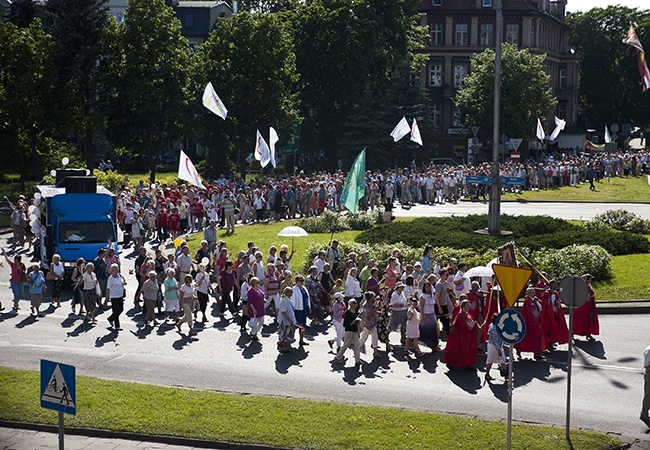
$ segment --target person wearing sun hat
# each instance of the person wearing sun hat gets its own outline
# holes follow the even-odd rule
[[[390,299],[391,313],[388,329],[388,333],[395,331],[399,328],[401,335],[401,341],[403,345],[406,341],[407,310],[407,299],[404,293],[405,284],[400,281],[396,283],[395,289],[392,294]]]

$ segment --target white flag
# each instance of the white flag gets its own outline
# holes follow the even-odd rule
[[[540,120],[539,117],[537,121],[536,137],[541,141],[543,141],[545,137],[546,136]]]
[[[204,106],[211,111],[225,120],[228,112],[225,106],[217,94],[212,85],[209,81],[203,93],[202,101]]]
[[[411,132],[410,140],[417,143],[423,147],[423,143],[416,120],[414,118],[412,127]]]
[[[178,176],[179,179],[187,181],[194,185],[203,189],[205,188],[196,169],[194,165],[188,156],[181,150],[180,153]]]
[[[271,160],[271,155],[270,150],[267,143],[263,138],[259,130],[257,130],[255,151],[254,154],[256,160],[260,161],[262,168],[266,167]]]
[[[405,117],[403,117],[390,134],[393,138],[395,143],[405,136],[410,133],[411,129]]]
[[[276,155],[275,146],[279,139],[276,130],[272,127],[270,127],[269,134],[270,152],[271,162],[274,168],[277,167]]]
[[[555,117],[555,124],[556,126],[549,138],[550,141],[554,141],[559,135],[561,131],[565,129],[566,123],[567,122],[557,117]]]
[[[605,142],[607,143],[611,143],[612,140],[611,137],[607,124],[606,123],[605,130],[605,136],[604,134]]]

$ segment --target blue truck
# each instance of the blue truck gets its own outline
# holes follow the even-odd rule
[[[58,169],[56,173],[56,185],[36,185],[37,191],[40,195],[45,231],[44,241],[45,245],[45,254],[48,264],[54,254],[59,253],[67,275],[71,274],[79,257],[83,258],[87,261],[92,261],[97,255],[99,249],[107,247],[109,241],[118,254],[117,235],[118,222],[117,217],[117,199],[113,193],[97,183],[96,177],[90,176],[85,169]]]

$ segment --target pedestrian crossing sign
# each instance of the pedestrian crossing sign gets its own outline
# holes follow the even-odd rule
[[[67,365],[46,360],[41,360],[41,405],[42,407],[74,415],[76,414],[76,371],[74,366]]]
[[[524,290],[533,273],[532,269],[498,264],[493,264],[492,267],[499,285],[501,288],[505,299],[511,308],[517,301]]]

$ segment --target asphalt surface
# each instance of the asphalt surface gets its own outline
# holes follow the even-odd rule
[[[0,269],[0,300],[7,310],[0,313],[0,366],[38,370],[40,358],[76,365],[78,374],[103,378],[247,394],[274,395],[396,407],[467,415],[502,421],[507,417],[507,387],[500,378],[488,385],[483,383],[484,372],[452,372],[441,362],[442,354],[429,353],[420,359],[405,357],[396,334],[392,336],[396,349],[386,357],[372,360],[370,348],[364,358],[369,363],[358,369],[353,366],[350,351],[345,368],[335,364],[327,342],[334,332],[326,327],[307,328],[310,345],[281,356],[276,350],[275,326],[266,326],[260,343],[251,342],[229,315],[218,317],[216,307],[210,310],[210,323],[197,327],[198,336],[178,333],[171,322],[159,328],[142,327],[140,311],[133,308],[134,277],[124,270],[129,284],[122,333],[108,329],[108,310],[98,315],[98,324],[93,326],[70,314],[69,292],[64,292],[64,306],[58,310],[44,303],[45,318],[36,319],[29,316],[29,302],[25,299],[18,314],[9,311],[11,294],[8,284],[8,268],[5,262]],[[601,335],[595,344],[579,339],[574,350],[571,426],[619,434],[627,442],[636,442],[635,448],[650,448],[648,430],[638,418],[643,388],[642,351],[650,342],[649,314],[601,316]],[[548,361],[537,362],[530,359],[515,362],[515,383],[513,414],[514,420],[564,426],[567,382],[567,345],[550,354]],[[123,262],[125,268],[133,267],[133,256],[127,249]],[[482,367],[485,357],[479,356],[476,367]],[[421,207],[439,211],[447,206]],[[470,208],[463,203],[447,208]],[[563,208],[554,204],[552,211]]]
[[[567,202],[563,203],[545,202],[513,202],[501,202],[501,214],[516,215],[545,215],[570,220],[588,220],[599,214],[612,209],[624,209],[646,219],[650,219],[650,203],[587,203]],[[473,214],[488,214],[488,204],[480,201],[461,201],[455,204],[451,203],[432,205],[418,205],[405,209],[398,205],[394,208],[393,213],[395,217],[438,217],[463,216]]]

